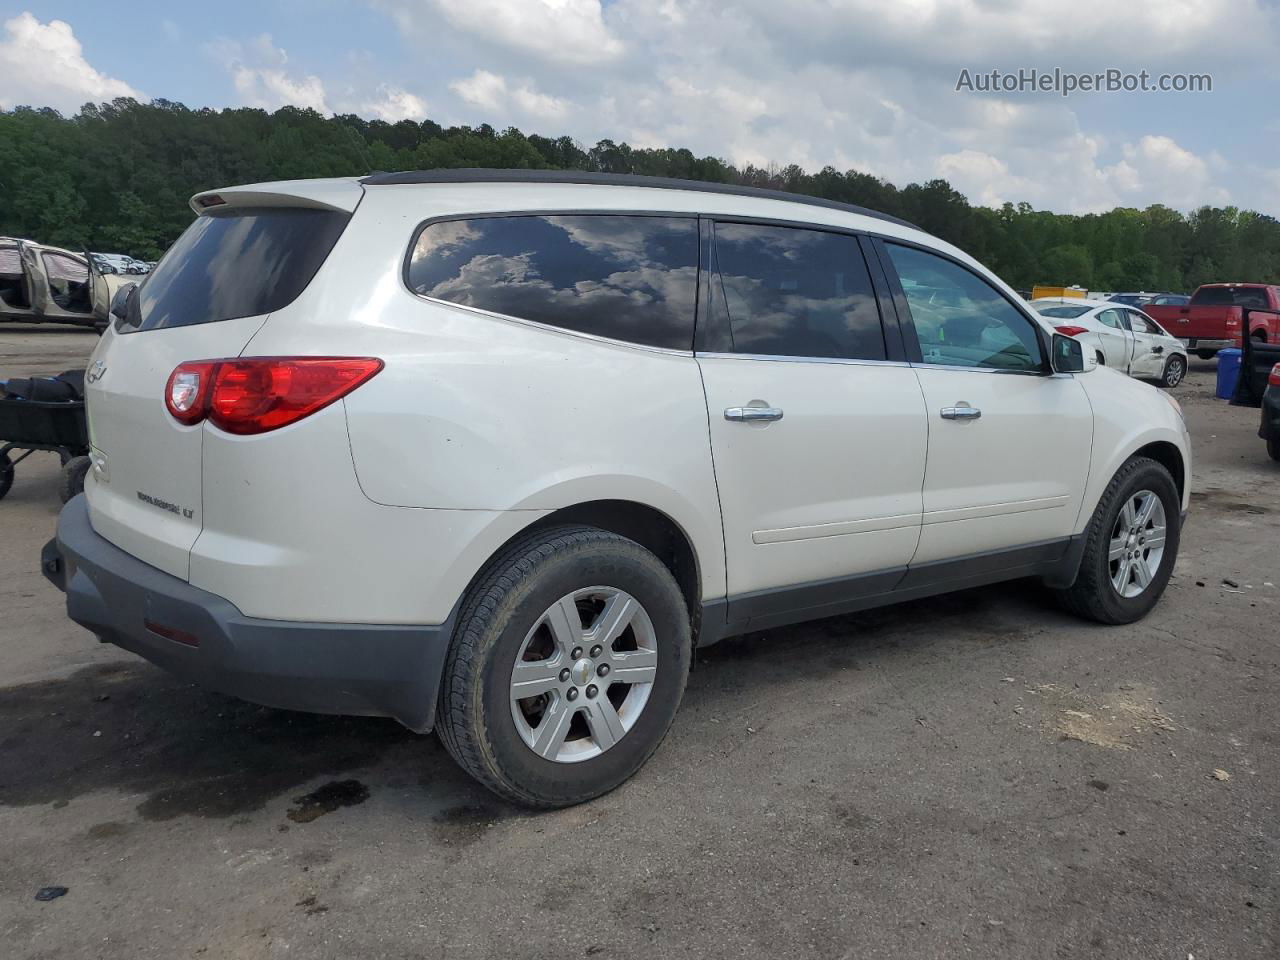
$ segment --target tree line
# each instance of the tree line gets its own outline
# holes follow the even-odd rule
[[[191,109],[176,101],[87,103],[75,116],[26,107],[0,112],[0,233],[64,247],[123,252],[155,260],[191,220],[188,197],[199,190],[255,181],[364,174],[371,171],[463,167],[582,170],[673,177],[781,189],[864,206],[905,219],[971,253],[1019,289],[1038,284],[1078,284],[1097,290],[1190,290],[1204,281],[1233,280],[1280,282],[1280,223],[1271,216],[1232,207],[1203,207],[1186,214],[1159,204],[1084,215],[1057,214],[1010,202],[997,209],[974,205],[942,178],[898,187],[869,173],[825,168],[813,174],[796,166],[740,167],[681,148],[638,148],[604,139],[589,148],[568,137],[551,138],[487,126],[445,128],[431,121],[389,123],[345,114],[326,118],[309,109]]]

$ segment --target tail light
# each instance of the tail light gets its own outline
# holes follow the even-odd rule
[[[1275,386],[1280,387],[1280,363],[1276,363],[1273,367],[1268,377],[1268,384],[1271,386]]]
[[[260,357],[188,362],[175,367],[167,383],[165,401],[169,413],[179,422],[190,426],[205,420],[229,433],[244,435],[263,433],[296,422],[338,400],[379,372],[384,366],[382,359],[367,357]]]
[[[1060,325],[1055,327],[1058,332],[1066,336],[1073,337],[1088,332],[1088,328],[1072,325]]]

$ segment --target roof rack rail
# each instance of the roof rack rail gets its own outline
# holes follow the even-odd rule
[[[440,183],[557,183],[643,187],[723,194],[770,199],[840,210],[889,222],[917,230],[922,229],[906,220],[859,206],[793,192],[713,182],[661,177],[566,170],[497,169],[477,168],[450,168],[419,171],[392,172],[377,172],[361,178],[361,184],[372,186]]]

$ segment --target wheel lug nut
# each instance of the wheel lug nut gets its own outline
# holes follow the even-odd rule
[[[588,698],[594,698],[598,693],[598,689],[595,685],[591,685],[586,688],[586,694]]]
[[[575,687],[571,687],[566,693],[566,699],[570,701],[576,700],[578,696],[578,689]]]
[[[598,666],[597,672],[600,677],[605,677],[610,673],[610,668],[608,664],[602,664]]]
[[[571,659],[577,660],[582,657],[583,651],[581,647],[574,647],[571,653]]]
[[[600,645],[596,645],[591,648],[590,655],[592,659],[599,657],[602,651],[602,647]]]
[[[560,683],[566,682],[570,679],[571,673],[568,668],[565,668],[560,671],[559,676]]]

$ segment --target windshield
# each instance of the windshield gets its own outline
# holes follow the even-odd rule
[[[130,299],[127,316],[117,324],[122,331],[161,329],[266,314],[287,306],[302,292],[332,249],[351,216],[344,212],[306,208],[234,208],[200,215],[177,240]]]
[[[1091,308],[1087,306],[1064,305],[1060,306],[1051,306],[1040,308],[1036,308],[1038,313],[1045,317],[1057,319],[1070,319],[1079,317],[1088,312]]]
[[[1243,287],[1216,286],[1199,288],[1192,296],[1190,303],[1194,306],[1212,305],[1217,306],[1233,306],[1268,309],[1269,305],[1265,289],[1261,287]]]

